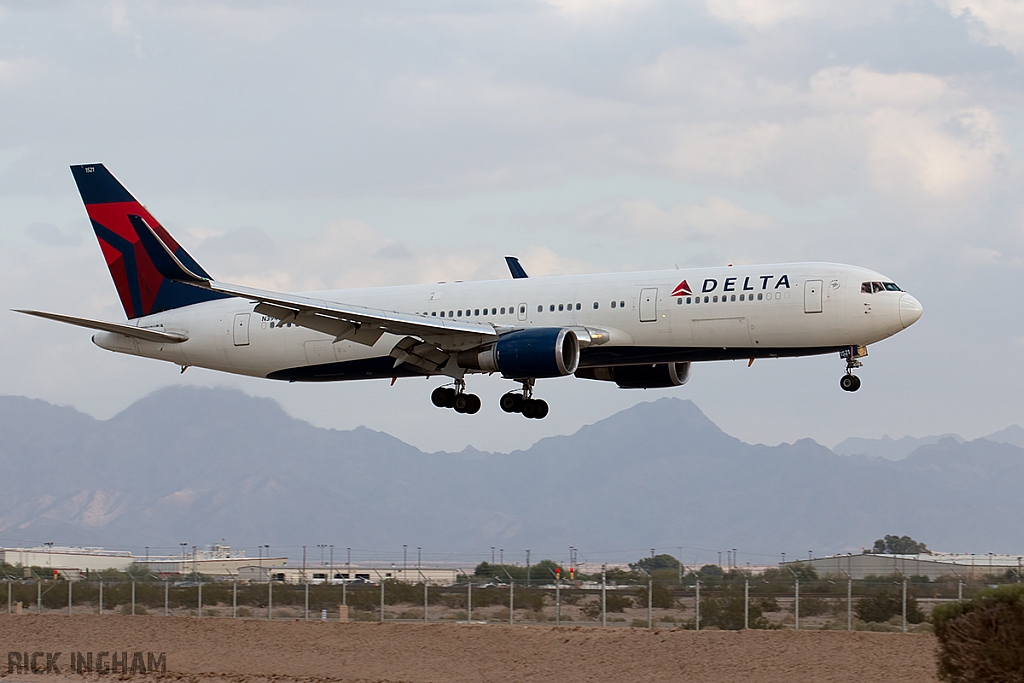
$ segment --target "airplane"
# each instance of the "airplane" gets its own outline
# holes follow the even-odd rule
[[[856,392],[862,383],[855,373],[870,346],[907,328],[922,316],[922,304],[884,275],[862,267],[829,263],[788,263],[530,278],[514,256],[506,259],[513,279],[290,293],[282,293],[221,282],[211,277],[101,163],[70,167],[128,320],[109,322],[34,310],[18,312],[96,330],[92,342],[106,350],[172,362],[184,371],[191,366],[294,383],[438,376],[448,381],[431,392],[432,404],[466,414],[479,412],[482,400],[466,390],[469,375],[498,373],[520,385],[500,398],[500,409],[538,420],[549,413],[548,403],[534,396],[536,380],[568,376],[615,383],[620,388],[670,388],[688,383],[692,363],[719,360],[748,360],[838,353],[847,366],[839,384],[844,391]]]

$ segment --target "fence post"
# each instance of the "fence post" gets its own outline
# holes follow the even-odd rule
[[[744,586],[744,630],[749,629],[749,579],[745,579]]]
[[[648,619],[648,629],[653,628],[653,580],[649,577],[648,586],[648,603],[647,607]]]
[[[472,579],[470,578],[467,584],[468,588],[467,607],[467,621],[472,624]]]
[[[233,591],[232,614],[232,618],[237,618],[237,581],[236,578],[233,582]]]
[[[601,626],[607,626],[606,611],[606,565],[602,565],[602,575],[601,598]]]
[[[963,581],[958,579],[958,601],[962,601],[963,599]]]
[[[42,593],[41,588],[41,584],[42,580],[37,577],[37,614],[41,614],[41,597]]]
[[[561,608],[560,585],[560,577],[556,579],[556,626],[560,625]]]
[[[71,616],[72,614],[72,581],[68,577],[68,615]]]
[[[202,618],[202,582],[200,578],[198,582],[197,599],[197,618]]]
[[[698,578],[695,585],[696,589],[695,596],[695,630],[698,631],[700,630],[700,582]]]
[[[165,599],[164,612],[164,616],[169,616],[169,581],[165,579]]]
[[[268,580],[268,620],[272,620],[272,593],[273,579]]]
[[[99,595],[98,614],[102,616],[103,608],[103,591],[104,585],[101,577],[99,584]]]
[[[852,579],[848,578],[847,605],[847,629],[848,631],[852,630]]]
[[[343,605],[347,607],[347,583],[349,579],[345,579],[342,583],[343,601]]]
[[[135,616],[136,589],[135,582],[134,578],[131,583],[131,615]]]
[[[383,623],[385,619],[385,582],[381,579],[380,588],[380,622]]]
[[[304,620],[307,621],[309,620],[309,583],[307,578],[304,585]]]
[[[11,579],[7,579],[8,591],[8,614],[12,614],[12,583]]]
[[[795,600],[794,604],[795,624],[795,629],[799,630],[800,626],[799,625],[799,589],[800,583],[798,577],[795,581]]]
[[[429,623],[429,618],[428,607],[429,603],[428,584],[425,578],[421,573],[421,578],[424,584],[424,623]]]
[[[907,581],[904,577],[902,585],[902,631],[907,632]]]

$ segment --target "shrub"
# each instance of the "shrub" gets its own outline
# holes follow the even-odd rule
[[[883,587],[873,595],[862,598],[856,602],[854,612],[861,621],[879,623],[885,622],[897,615],[902,615],[902,601],[901,592],[888,587]],[[907,595],[907,622],[914,624],[921,623],[925,618],[918,606],[917,600],[911,595]]]
[[[726,630],[741,630],[744,626],[744,599],[741,593],[740,595],[726,595],[719,597],[701,598],[701,629],[714,627]],[[753,629],[765,629],[769,627],[768,621],[764,618],[760,607],[756,601],[752,601],[748,609],[748,619],[749,627]]]
[[[932,613],[936,636],[939,641],[939,676],[946,681],[970,683],[1024,683],[1024,606],[1024,586],[1016,584],[983,591],[972,600],[937,606]]]
[[[660,584],[654,583],[651,595],[651,603],[652,607],[665,609],[672,608],[675,602],[671,593],[668,588]],[[646,608],[648,604],[648,594],[646,585],[637,592],[634,602],[637,608]]]
[[[803,617],[811,617],[826,614],[831,612],[833,608],[832,603],[825,599],[810,596],[808,597],[801,597],[799,604],[800,614]],[[791,611],[795,611],[795,602],[794,604]]]

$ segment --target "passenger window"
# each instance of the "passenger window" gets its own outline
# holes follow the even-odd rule
[[[580,303],[576,303],[575,308],[578,311],[582,310],[581,309],[581,305]]]
[[[478,316],[480,315],[480,311],[479,309],[475,309],[474,312],[474,316]]]
[[[700,304],[701,302],[701,298],[699,297],[695,297],[694,299],[694,303],[696,304]]]
[[[687,297],[686,300],[686,302],[688,305],[691,304],[691,297]]]
[[[520,309],[520,313],[525,314],[526,312],[526,307],[524,304]]]
[[[449,318],[454,317],[454,311],[449,310],[448,315]]]
[[[719,298],[718,299],[718,295],[715,295],[712,301],[715,303],[717,303]]]
[[[677,305],[681,305],[683,301],[683,300],[681,297],[677,299]]]
[[[558,309],[560,312],[563,311],[563,306],[564,305],[560,304],[558,305]]]
[[[456,316],[460,318],[463,317],[463,312],[460,308],[460,310],[458,310],[458,315]]]
[[[553,304],[551,304],[549,308],[550,312],[554,312],[555,308],[555,305]]]
[[[538,305],[537,308],[537,312],[540,313],[543,311],[543,307],[542,305]]]
[[[611,308],[616,308],[617,304],[615,301],[612,301],[611,304]]]
[[[705,304],[708,303],[709,303],[709,298],[708,296],[704,296],[703,301]]]
[[[762,300],[763,296],[763,294],[759,293],[757,296],[757,300]]]
[[[741,302],[744,301],[744,296],[746,295],[741,294],[739,297],[739,299]]]
[[[731,295],[730,300],[730,301],[735,302],[736,300],[736,295]]]
[[[269,329],[274,329],[275,326],[275,322],[273,321],[271,321],[269,327],[271,328]]]
[[[625,307],[625,303],[624,301],[620,301],[620,308],[624,308]]]
[[[594,310],[598,310],[599,306],[598,302],[594,302],[593,304],[593,308]]]
[[[491,315],[496,315],[497,313],[497,308],[492,308],[491,311]]]
[[[437,312],[435,311],[431,313],[431,316],[435,317],[437,316]]]
[[[443,311],[440,312],[440,317],[445,317],[445,312]]]

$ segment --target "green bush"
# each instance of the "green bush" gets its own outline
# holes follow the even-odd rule
[[[1024,683],[1024,589],[1024,585],[1014,584],[980,592],[973,600],[946,604],[935,607],[932,616],[936,635],[939,641],[939,675],[943,680],[960,683]]]
[[[718,597],[701,598],[701,628],[709,628],[714,627],[724,630],[741,630],[744,626],[744,598],[742,594],[736,595],[725,595]],[[753,629],[765,629],[770,627],[768,621],[764,618],[760,607],[756,601],[751,601],[748,610],[748,619],[749,627]]]
[[[674,599],[668,588],[655,582],[651,594],[651,607],[668,609],[673,607],[675,603]],[[634,601],[637,608],[646,608],[648,604],[648,594],[647,587],[643,586],[637,593]]]
[[[902,616],[902,592],[887,586],[879,589],[872,595],[861,598],[855,604],[854,612],[859,619],[864,622],[882,623],[898,615]],[[917,601],[911,594],[907,596],[907,623],[915,624],[923,622],[926,618],[919,608]]]
[[[633,603],[632,599],[627,596],[612,594],[606,594],[605,607],[607,613],[622,613],[626,608],[631,607]],[[591,619],[599,619],[601,615],[601,601],[598,599],[583,606],[582,611],[584,615]]]

